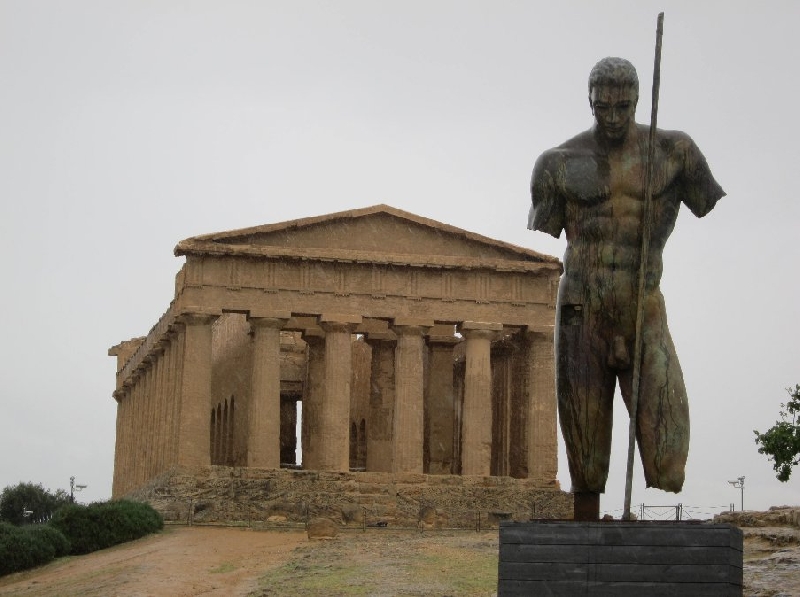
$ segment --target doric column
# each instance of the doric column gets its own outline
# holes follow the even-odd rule
[[[392,472],[392,446],[395,394],[395,351],[397,336],[392,332],[369,332],[366,339],[372,350],[370,384],[369,427],[367,433],[367,452],[366,471]]]
[[[557,478],[557,407],[555,383],[553,332],[550,328],[541,332],[527,331],[526,336],[528,347],[528,360],[527,389],[529,413],[528,418],[528,477],[546,483],[551,483]]]
[[[356,316],[323,314],[319,318],[319,323],[325,332],[325,377],[324,396],[321,407],[319,437],[319,470],[342,471],[349,471],[349,425],[350,413],[352,361],[351,336],[356,324],[361,323],[361,316]]]
[[[150,454],[150,446],[152,426],[152,393],[151,389],[152,373],[152,362],[149,356],[145,356],[142,360],[142,371],[140,380],[142,401],[142,424],[138,431],[139,436],[140,452],[137,464],[138,471],[137,485],[140,485],[148,479]]]
[[[178,422],[177,453],[177,464],[183,466],[210,466],[210,425],[212,326],[215,316],[192,314],[185,314],[180,317],[185,326],[180,391],[180,414]]]
[[[112,498],[119,498],[121,494],[121,480],[123,471],[122,469],[126,447],[125,443],[126,415],[125,406],[127,406],[127,396],[124,389],[117,389],[113,395],[117,403],[115,444],[114,463],[114,470],[112,484]]]
[[[307,368],[302,407],[301,436],[302,458],[302,469],[307,470],[320,470],[320,464],[319,454],[321,415],[325,384],[325,335],[320,327],[303,331],[303,338],[307,345]]]
[[[127,426],[126,433],[127,437],[126,444],[127,448],[123,465],[123,474],[120,485],[122,494],[126,494],[130,489],[132,483],[135,479],[135,473],[134,464],[138,447],[136,432],[138,428],[138,386],[137,379],[133,375],[126,381],[128,390],[127,397],[128,405],[127,409],[126,426]]]
[[[163,419],[162,423],[163,435],[160,448],[162,469],[164,471],[168,470],[171,466],[169,445],[171,440],[170,436],[171,432],[171,419],[172,403],[174,398],[171,389],[172,381],[172,364],[174,345],[174,334],[167,332],[164,339],[163,372],[162,388],[163,394]]]
[[[477,475],[486,476],[490,475],[492,433],[491,435],[492,411],[492,385],[490,355],[491,351],[491,341],[502,328],[502,324],[466,321],[459,326],[459,330],[466,339],[466,359],[465,388],[462,421],[462,475]]]
[[[425,401],[427,459],[427,472],[431,474],[453,474],[453,449],[455,416],[454,365],[453,348],[461,340],[453,334],[453,326],[435,326],[429,333],[427,340],[429,351],[429,365]]]
[[[289,319],[277,317],[250,317],[253,336],[253,351],[254,357],[248,418],[247,467],[280,469],[280,330]]]
[[[172,342],[172,356],[170,372],[170,393],[171,399],[169,437],[169,464],[171,468],[178,464],[178,441],[180,433],[181,409],[181,388],[183,384],[183,356],[186,351],[186,326],[178,321],[170,326],[170,338]]]
[[[433,321],[414,320],[397,318],[392,327],[397,336],[397,343],[395,351],[395,398],[393,440],[393,472],[406,472],[423,473],[424,412],[424,367],[425,333],[433,325]]]
[[[162,448],[165,435],[165,393],[164,389],[165,365],[165,355],[168,344],[165,338],[161,338],[156,344],[155,371],[155,415],[153,455],[153,470],[151,476],[155,476],[161,473],[164,469]]]
[[[136,449],[133,458],[133,463],[132,488],[138,487],[145,478],[144,472],[147,449],[145,436],[148,423],[147,416],[148,412],[147,407],[147,383],[148,379],[144,359],[136,371],[137,378],[136,385],[136,415],[137,423],[135,429],[136,437],[135,435]]]

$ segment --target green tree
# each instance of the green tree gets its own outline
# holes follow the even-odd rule
[[[63,490],[57,490],[54,495],[40,484],[22,482],[14,486],[7,486],[0,495],[0,519],[19,526],[27,521],[37,521],[49,519],[55,511],[63,505],[69,502],[69,495]],[[24,516],[24,511],[31,512],[28,516]]]
[[[779,414],[781,420],[777,421],[775,425],[765,432],[754,431],[756,437],[755,442],[760,445],[758,452],[766,455],[774,462],[773,467],[779,480],[784,482],[789,480],[793,466],[800,464],[800,385],[796,385],[794,389],[786,388],[791,398],[788,402],[782,405]]]

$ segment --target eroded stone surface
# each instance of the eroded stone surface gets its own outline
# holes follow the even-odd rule
[[[365,209],[191,238],[179,243],[175,253],[187,258],[176,278],[175,298],[147,336],[120,343],[108,352],[117,357],[117,434],[113,496],[133,495],[161,475],[180,468],[218,466],[276,470],[282,466],[318,471],[491,476],[530,479],[536,486],[556,488],[556,432],[553,359],[554,289],[561,271],[559,260],[382,205]],[[302,406],[302,437],[296,436],[297,404]],[[295,448],[302,445],[302,461],[296,461]]]

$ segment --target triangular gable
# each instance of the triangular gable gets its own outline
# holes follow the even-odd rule
[[[385,205],[377,205],[372,207],[193,237],[180,242],[175,249],[175,255],[202,254],[298,255],[305,254],[311,258],[329,256],[339,258],[352,254],[363,262],[365,256],[373,255],[376,261],[385,261],[387,256],[394,255],[425,257],[435,261],[450,258],[462,260],[528,262],[558,264],[557,258],[490,238]]]

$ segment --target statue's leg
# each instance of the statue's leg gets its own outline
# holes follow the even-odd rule
[[[597,322],[591,314],[582,311],[573,312],[573,305],[562,306],[556,345],[557,356],[557,385],[559,420],[566,448],[573,493],[604,493],[608,470],[611,446],[612,410],[616,375],[607,366],[608,346],[596,329]]]
[[[678,493],[682,489],[689,444],[689,417],[688,402],[680,364],[668,328],[663,296],[659,293],[649,297],[645,312],[645,326],[637,423],[637,438],[647,486]],[[625,390],[630,387],[630,376],[620,385]],[[627,397],[631,392],[623,390],[623,395]]]

